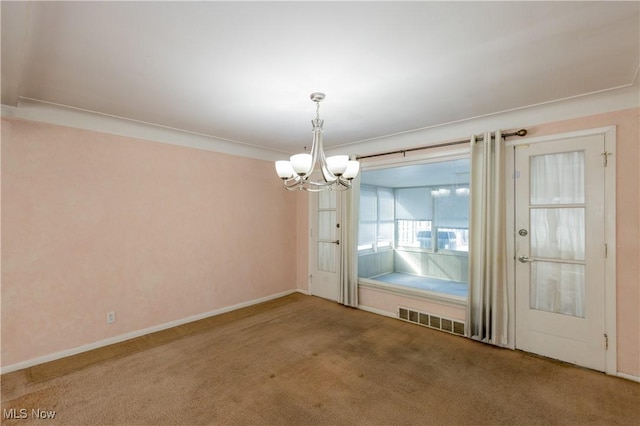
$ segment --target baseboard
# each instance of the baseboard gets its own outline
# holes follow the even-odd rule
[[[362,305],[358,305],[358,309],[376,314],[393,318],[397,318],[397,314],[389,312],[375,308],[370,307]]]
[[[617,371],[616,376],[622,378],[636,382],[640,383],[640,376],[637,376],[620,372],[618,372]]]
[[[307,290],[301,289],[297,289],[293,291],[296,292],[306,295],[310,295],[310,292]]]
[[[17,363],[0,368],[0,374],[4,374],[67,357],[121,342],[156,332],[225,313],[258,304],[289,295],[301,290],[289,290],[286,291],[241,303],[180,319],[124,334],[77,347],[28,360]]]

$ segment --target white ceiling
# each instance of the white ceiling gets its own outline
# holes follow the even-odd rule
[[[309,99],[310,92],[321,91],[328,94],[319,111],[325,120],[325,147],[331,147],[629,85],[637,83],[640,58],[640,2],[184,2],[2,2],[2,104],[18,106],[21,99],[33,99],[189,131],[285,152],[297,152],[310,143],[315,106]]]

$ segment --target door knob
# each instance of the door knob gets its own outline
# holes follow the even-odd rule
[[[528,263],[533,262],[536,260],[527,256],[521,255],[523,256],[519,256],[518,259],[521,263]]]
[[[340,240],[339,239],[335,241],[332,242],[335,244],[339,245],[340,244]]]

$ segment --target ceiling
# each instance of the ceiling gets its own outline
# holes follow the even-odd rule
[[[640,2],[148,2],[2,2],[2,104],[19,107],[21,100],[36,100],[193,132],[283,152],[297,152],[310,144],[315,107],[308,95],[316,90],[327,93],[319,113],[325,121],[325,147],[332,147],[635,84],[640,60]]]

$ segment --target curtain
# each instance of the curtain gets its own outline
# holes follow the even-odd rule
[[[342,192],[341,226],[341,267],[340,285],[339,302],[347,306],[358,307],[358,271],[357,267],[358,261],[357,251],[358,243],[358,229],[359,215],[358,208],[360,200],[360,173],[353,179],[351,189]]]
[[[584,185],[585,161],[583,151],[571,152],[532,156],[530,162],[530,204],[535,205],[548,205],[530,210],[530,222],[531,256],[541,258],[552,258],[557,260],[584,261],[586,254],[586,212],[582,205],[585,201],[585,189]],[[552,312],[581,317],[585,317],[585,265],[538,261],[531,265],[530,303],[532,308]]]
[[[483,140],[476,143],[476,136],[471,137],[471,161],[469,247],[469,287],[468,314],[468,332],[470,337],[484,342],[501,346],[508,346],[508,305],[506,281],[506,237],[505,222],[506,216],[504,162],[504,145],[500,131],[496,131],[494,141],[491,132],[486,133]]]

